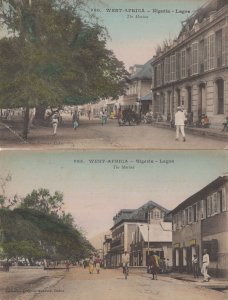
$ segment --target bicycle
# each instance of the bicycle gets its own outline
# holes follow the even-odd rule
[[[127,279],[129,272],[128,264],[125,264],[123,267],[123,271],[125,278],[126,279]]]

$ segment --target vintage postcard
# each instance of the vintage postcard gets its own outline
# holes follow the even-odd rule
[[[223,149],[227,147],[228,79],[228,8],[226,0],[185,0],[181,1],[159,0],[145,0],[141,1],[129,0],[103,0],[67,1],[5,0],[0,3],[1,42],[0,49],[0,65],[1,69],[0,102],[0,147],[4,149],[11,148],[42,149],[165,149]]]
[[[227,165],[227,151],[109,151],[105,152],[28,151],[0,152],[1,174],[1,267],[1,271],[0,299],[121,299],[184,299],[219,299],[226,299],[228,283],[227,244],[228,184]]]

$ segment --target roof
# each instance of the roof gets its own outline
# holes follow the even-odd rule
[[[154,208],[158,208],[164,212],[166,214],[170,211],[158,204],[151,200],[149,201],[137,209],[123,209],[118,212],[113,218],[114,224],[111,229],[111,230],[117,226],[124,222],[147,222],[146,218],[145,220],[145,215],[148,211],[148,209],[150,210]]]
[[[139,99],[142,101],[151,100],[153,99],[153,94],[154,93],[150,92]]]
[[[160,222],[156,223],[149,224],[149,242],[172,242],[172,223],[170,222]],[[139,225],[138,226],[140,231],[142,235],[143,240],[146,242],[148,242],[148,225],[143,223]]]
[[[186,23],[183,27],[179,35],[180,37],[181,35],[181,34],[189,30],[191,30],[196,20],[200,23],[204,20],[203,19],[208,17],[212,12],[217,11],[221,9],[227,4],[227,0],[210,0],[212,1],[208,1],[192,14],[186,21]]]
[[[217,188],[218,188],[222,185],[228,181],[228,175],[227,173],[222,176],[220,176],[203,188],[199,191],[192,195],[186,199],[175,208],[167,214],[174,214],[178,211],[183,209],[190,205],[191,205],[197,201],[197,200],[201,200],[204,196],[211,192],[212,192]]]
[[[151,63],[153,59],[153,58],[151,59],[145,63],[139,71],[133,74],[129,77],[130,80],[145,79],[152,80],[152,68]]]

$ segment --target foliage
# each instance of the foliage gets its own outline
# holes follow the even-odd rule
[[[0,216],[2,232],[2,241],[1,245],[5,255],[9,258],[20,256],[30,259],[44,258],[59,259],[66,259],[79,258],[92,250],[92,247],[86,239],[77,229],[70,225],[65,223],[59,218],[57,216],[48,214],[37,210],[31,209],[17,208],[12,211],[10,210],[0,210]]]
[[[115,98],[124,93],[125,85],[121,80],[126,73],[123,63],[117,60],[112,51],[106,49],[107,34],[105,28],[97,24],[87,24],[80,15],[80,8],[85,7],[83,1],[71,1],[51,0],[47,1],[35,0],[29,6],[29,1],[4,1],[12,4],[8,12],[4,5],[0,3],[0,20],[13,33],[0,41],[0,65],[1,69],[0,80],[0,107],[27,107],[56,107],[66,104],[81,104],[96,101],[100,98],[110,97]],[[27,131],[24,136],[27,137]]]

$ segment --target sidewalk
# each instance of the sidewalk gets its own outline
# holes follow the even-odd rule
[[[210,137],[221,140],[228,140],[228,132],[225,132],[221,131],[222,129],[207,128],[189,127],[185,127],[185,132],[188,133],[201,136]],[[152,126],[160,128],[164,128],[169,129],[174,131],[175,129],[176,128],[171,128],[169,123],[165,122],[157,122],[151,124]]]
[[[174,272],[169,274],[170,277],[175,279],[193,283],[199,286],[211,289],[222,290],[228,289],[228,280],[223,278],[213,278],[213,276],[209,282],[203,282],[203,276],[201,276],[198,278],[194,278],[192,274],[180,273],[174,273]]]

